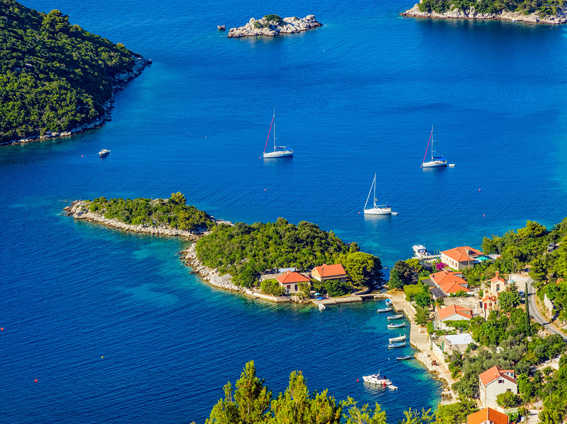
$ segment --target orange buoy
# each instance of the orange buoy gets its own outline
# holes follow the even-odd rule
[[[358,382],[359,382],[359,379],[355,380]]]
[[[2,327],[0,327],[0,331],[3,331],[5,329]]]
[[[479,189],[479,193],[481,191],[480,187]]]
[[[34,383],[37,383],[38,381],[38,379],[36,379],[35,378]]]
[[[264,189],[264,191],[267,191],[267,189]]]

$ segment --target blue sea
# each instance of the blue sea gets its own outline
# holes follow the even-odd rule
[[[167,197],[180,190],[192,204],[219,218],[250,223],[284,217],[294,223],[307,219],[380,257],[386,267],[411,255],[411,246],[419,242],[436,251],[464,244],[479,247],[483,237],[523,226],[528,218],[552,227],[567,215],[567,28],[504,22],[472,22],[404,19],[397,14],[413,6],[410,1],[248,1],[175,2],[171,1],[24,0],[23,5],[45,12],[59,8],[76,24],[153,59],[153,65],[117,95],[111,123],[73,138],[0,148],[0,328],[0,423],[203,423],[227,381],[235,382],[246,362],[255,359],[257,371],[274,393],[284,390],[291,370],[302,370],[311,390],[327,389],[336,399],[355,398],[360,404],[380,402],[392,423],[403,417],[404,409],[434,407],[440,400],[441,386],[418,363],[394,361],[395,354],[412,352],[410,347],[392,353],[385,346],[390,333],[374,302],[318,310],[302,306],[275,306],[217,290],[203,283],[177,258],[184,242],[123,233],[67,218],[60,213],[72,200],[99,197]],[[292,17],[313,14],[325,25],[314,31],[272,39],[229,39],[216,25],[236,26],[269,13]],[[260,160],[275,108],[278,142],[295,148],[292,160]],[[367,218],[361,213],[375,172],[378,202],[391,204],[399,216]],[[455,168],[423,171],[420,166],[433,125],[436,152],[444,154]],[[400,388],[397,392],[378,390],[360,383],[362,375],[382,371]],[[96,152],[111,148],[112,154],[101,161]]]

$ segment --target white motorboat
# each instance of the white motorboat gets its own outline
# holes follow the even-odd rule
[[[364,208],[364,215],[392,215],[392,210],[390,205],[377,205],[376,202],[377,201],[376,196],[376,174],[375,174]],[[374,188],[373,207],[367,209],[368,202]]]
[[[390,312],[392,311],[392,308],[391,307],[387,307],[385,308],[377,309],[377,313],[381,313]]]
[[[393,385],[389,385],[388,388],[391,390],[398,390],[398,387]]]
[[[272,120],[265,147],[263,154],[263,158],[277,158],[288,157],[293,156],[294,151],[291,147],[287,146],[276,146],[276,142],[275,119],[275,109],[274,114]],[[267,144],[268,146],[269,136],[272,130],[273,125],[273,134],[274,150],[271,152],[266,152]]]
[[[446,159],[442,156],[434,156],[434,151],[433,147],[434,141],[432,137],[433,131],[433,126],[431,131],[430,136],[426,150],[422,163],[422,168],[427,168],[446,167],[448,163]],[[431,144],[431,160],[427,162],[425,161],[429,147],[429,144]]]
[[[318,309],[321,310],[321,311],[326,309],[325,305],[321,303],[319,304],[318,305]]]
[[[429,253],[424,245],[418,244],[414,245],[412,247],[414,253],[414,257],[419,258],[423,258],[429,256]]]
[[[396,320],[404,318],[404,315],[402,314],[399,314],[395,315],[391,315],[387,317],[387,320]]]
[[[387,346],[389,349],[402,347],[406,346],[406,341],[401,341],[403,342],[391,343]]]
[[[111,152],[111,151],[106,149],[102,149],[99,153],[100,158],[102,158],[108,156]]]
[[[389,343],[391,344],[397,342],[405,341],[406,339],[406,335],[402,335],[397,337],[389,338]]]
[[[363,376],[363,381],[372,384],[378,385],[384,387],[391,385],[393,383],[385,376],[381,376],[379,372],[378,374],[369,375],[367,376]]]

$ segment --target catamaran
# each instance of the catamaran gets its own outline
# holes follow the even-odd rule
[[[371,215],[388,215],[392,214],[391,206],[387,205],[377,205],[376,202],[376,174],[375,174],[364,208],[364,214]],[[367,208],[368,202],[374,188],[373,207],[371,208]]]
[[[263,154],[263,158],[275,158],[288,157],[293,156],[293,152],[294,152],[292,148],[288,146],[276,146],[276,142],[275,119],[275,108],[274,112],[268,135],[266,142],[265,148]],[[271,152],[265,152],[268,144],[270,134],[272,130],[272,126],[274,130],[273,132],[273,136],[274,150]]]
[[[426,168],[443,167],[447,166],[447,160],[442,156],[434,156],[434,149],[433,147],[434,141],[432,137],[433,131],[433,126],[431,131],[430,136],[426,150],[422,163],[422,168]],[[430,143],[431,145],[431,161],[425,162]]]

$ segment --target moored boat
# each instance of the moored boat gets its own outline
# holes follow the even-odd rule
[[[321,311],[326,309],[325,305],[321,303],[319,304],[318,305],[318,309],[321,310]]]
[[[392,391],[398,390],[398,387],[393,385],[390,385],[388,386],[389,390],[394,390]]]
[[[414,257],[419,258],[424,258],[428,256],[429,256],[429,254],[425,246],[420,244],[419,244],[411,246],[414,253]]]
[[[406,346],[406,341],[402,341],[404,342],[392,343],[391,342],[388,346],[388,348],[397,348]]]
[[[377,205],[376,202],[377,201],[376,196],[376,173],[375,175],[369,192],[366,203],[363,210],[365,215],[392,215],[392,208],[388,205]],[[374,188],[373,207],[367,209],[368,202]]]
[[[385,308],[377,309],[377,313],[383,313],[390,312],[392,311],[392,307],[387,307]]]
[[[426,150],[422,163],[422,168],[427,168],[446,167],[448,163],[446,159],[442,156],[434,156],[434,151],[433,147],[434,141],[432,137],[433,131],[433,126],[431,131],[430,136]],[[431,144],[431,161],[425,162],[426,155],[429,148],[429,144]]]
[[[411,355],[404,355],[406,356],[401,356],[395,358],[399,361],[408,360],[415,358]]]
[[[386,326],[390,329],[395,328],[400,328],[405,327],[405,323],[393,324],[395,323],[391,323]]]
[[[386,306],[391,306],[392,304],[392,300],[390,299],[386,299],[385,302]]]
[[[263,158],[276,158],[289,157],[293,156],[294,151],[291,147],[287,146],[276,146],[275,122],[275,109],[274,112],[267,139],[265,147],[263,154]],[[272,130],[272,125],[274,130],[273,133],[274,150],[271,152],[266,152],[266,150],[269,139],[270,134]]]
[[[404,315],[402,314],[398,314],[396,315],[392,315],[387,317],[388,320],[396,320],[404,318]]]
[[[102,149],[99,153],[100,158],[102,158],[108,156],[111,152],[111,151],[106,149]]]
[[[393,383],[385,376],[381,376],[380,373],[376,373],[378,374],[367,375],[369,376],[363,376],[363,381],[369,383],[378,385],[384,387],[391,385]]]
[[[389,343],[399,342],[402,341],[406,340],[406,335],[404,335],[397,337],[389,338]]]

